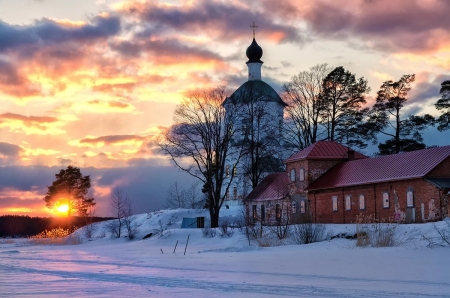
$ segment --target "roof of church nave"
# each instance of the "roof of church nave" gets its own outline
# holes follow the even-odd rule
[[[284,162],[286,163],[304,159],[348,159],[348,153],[351,149],[336,142],[332,141],[319,141],[292,155],[286,160]],[[356,151],[354,151],[354,155],[353,159],[364,159],[368,157]]]
[[[252,102],[260,101],[272,102],[276,102],[284,106],[288,105],[283,101],[279,95],[271,86],[264,82],[260,80],[250,80],[241,85],[226,101],[230,100],[233,104],[242,103],[246,104]]]
[[[378,183],[382,182],[420,178],[425,176],[438,165],[446,159],[450,157],[450,146],[444,146],[442,147],[430,148],[414,151],[350,161],[338,164],[308,186],[306,190],[316,190],[358,185]],[[444,182],[440,181],[440,183],[450,183],[450,178],[445,178]]]

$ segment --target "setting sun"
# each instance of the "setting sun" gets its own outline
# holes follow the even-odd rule
[[[63,205],[58,206],[56,209],[57,212],[62,213],[67,213],[69,209],[69,206],[67,204],[63,204]]]

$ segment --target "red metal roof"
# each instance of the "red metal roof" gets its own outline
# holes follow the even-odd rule
[[[333,141],[319,141],[294,154],[286,160],[284,161],[285,163],[303,159],[347,159],[350,148]],[[360,159],[367,158],[367,156],[355,151],[354,154],[354,159]]]
[[[337,165],[327,172],[317,180],[310,184],[307,190],[315,190],[374,183],[387,181],[411,179],[423,177],[439,164],[450,156],[450,146],[431,148],[410,152],[344,162]]]
[[[288,186],[289,181],[287,172],[276,173],[270,174],[261,181],[251,192],[245,199],[245,201],[258,201],[275,200],[280,199],[286,196],[289,193]]]

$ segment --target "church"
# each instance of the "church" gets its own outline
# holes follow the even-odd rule
[[[255,27],[253,23],[253,41],[246,50],[248,73],[248,80],[243,84],[229,97],[223,103],[227,116],[235,120],[235,132],[233,142],[236,148],[245,148],[245,155],[235,151],[227,158],[226,179],[232,179],[232,185],[225,194],[225,205],[244,204],[251,219],[266,224],[313,222],[322,223],[355,223],[361,215],[370,221],[383,221],[409,223],[432,221],[441,219],[449,214],[450,182],[450,146],[432,148],[410,152],[371,158],[333,141],[319,141],[287,158],[290,154],[284,150],[282,134],[284,109],[287,105],[273,88],[262,80],[261,72],[263,51],[255,39]]]
[[[282,161],[286,154],[283,150],[281,134],[282,134],[284,109],[287,105],[270,85],[262,80],[261,72],[263,51],[255,39],[255,27],[253,23],[253,41],[246,50],[248,73],[248,80],[226,99],[223,104],[228,118],[233,118],[235,132],[233,141],[234,147],[244,151],[231,153],[227,161],[226,172],[227,179],[233,179],[233,183],[226,195],[228,205],[241,202],[244,197],[266,176],[270,173],[284,169]]]

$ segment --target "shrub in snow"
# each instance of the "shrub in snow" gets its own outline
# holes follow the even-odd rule
[[[158,223],[159,227],[153,230],[153,234],[159,238],[165,238],[170,236],[172,232],[168,231],[166,226],[165,228],[161,220],[158,220]]]
[[[428,242],[428,247],[432,248],[436,246],[443,246],[450,245],[450,219],[446,217],[443,221],[443,227],[439,227],[436,223],[433,223],[433,227],[436,232],[437,232],[438,236],[434,237],[422,235],[423,239],[427,240]]]
[[[124,225],[126,229],[126,233],[129,240],[133,240],[136,236],[138,232],[138,229],[137,224],[135,221],[135,217],[133,216],[128,216],[123,219]]]
[[[219,225],[220,237],[224,238],[225,237],[231,237],[234,233],[231,223],[228,219],[225,218],[220,220]]]
[[[69,229],[57,228],[48,231],[46,230],[37,235],[30,237],[29,241],[33,244],[38,245],[71,245],[80,244],[82,241],[78,231],[73,232],[73,234]]]
[[[214,238],[216,235],[216,229],[214,228],[210,228],[210,227],[205,225],[205,226],[202,230],[202,234],[203,238]]]
[[[322,224],[306,223],[298,224],[291,226],[292,231],[290,236],[294,243],[299,244],[306,244],[318,242],[325,240],[327,237],[326,232],[327,228],[326,225]]]
[[[93,223],[89,223],[89,224],[83,227],[83,233],[86,238],[90,239],[92,238],[94,233],[96,229],[96,227]]]
[[[356,235],[357,243],[356,241],[356,246],[361,247],[389,247],[401,245],[403,241],[396,237],[396,232],[398,225],[397,223],[390,223],[390,220],[383,219],[377,223],[373,223],[373,216],[367,216],[361,215],[357,216]]]
[[[122,225],[121,221],[117,220],[111,220],[107,222],[106,227],[107,231],[111,234],[111,237],[116,238],[120,238]]]

